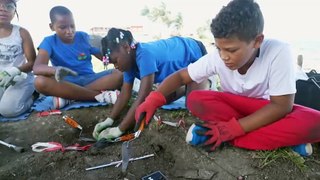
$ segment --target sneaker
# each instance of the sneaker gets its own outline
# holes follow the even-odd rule
[[[110,103],[115,104],[116,101],[118,96],[120,93],[120,91],[116,90],[114,91],[105,91],[101,93],[96,96],[95,95],[95,99],[99,102],[104,103]]]
[[[191,124],[193,125],[189,128],[186,138],[186,142],[189,144],[194,145],[198,145],[203,143],[210,137],[206,136],[202,136],[196,133],[196,131],[201,130],[205,130],[207,129],[200,126],[198,126],[194,124]]]
[[[302,156],[310,156],[313,152],[312,146],[311,143],[305,143],[307,144],[303,144],[297,145],[292,147],[292,150]]]
[[[67,105],[71,104],[72,101],[67,99],[65,99],[58,97],[53,97],[53,109],[60,109],[66,106]]]

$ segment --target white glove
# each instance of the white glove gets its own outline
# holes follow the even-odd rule
[[[102,131],[99,135],[97,139],[98,141],[102,139],[114,139],[121,136],[124,132],[123,132],[118,128],[120,127],[111,127],[113,128],[108,128]]]
[[[13,82],[16,83],[20,82],[28,78],[26,77],[28,76],[27,73],[21,72],[21,74],[20,75],[16,75],[13,79]]]
[[[114,121],[113,119],[108,117],[105,121],[98,123],[95,125],[94,130],[92,134],[95,139],[98,139],[98,137],[101,131],[102,131],[106,128],[112,126],[112,125]]]
[[[7,87],[11,85],[13,80],[15,77],[16,76],[21,74],[21,71],[16,67],[11,67],[6,69],[0,73],[0,86],[3,87],[7,88]]]
[[[68,75],[77,76],[78,74],[78,73],[68,68],[60,66],[56,66],[58,67],[55,67],[55,77],[56,81],[60,82],[58,81],[63,80],[64,77]]]
[[[103,103],[103,102],[115,104],[116,101],[118,96],[120,93],[120,91],[116,90],[114,91],[105,91],[95,96],[95,99],[99,102]]]

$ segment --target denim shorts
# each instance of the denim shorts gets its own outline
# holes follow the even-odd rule
[[[70,82],[76,84],[80,86],[85,86],[99,79],[104,76],[106,76],[113,73],[113,69],[109,69],[98,73],[85,75],[71,76],[66,76],[64,79],[64,81]]]

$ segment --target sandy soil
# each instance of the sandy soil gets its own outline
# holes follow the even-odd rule
[[[320,179],[320,156],[319,149],[310,157],[306,158],[307,169],[301,172],[292,162],[285,160],[278,160],[263,168],[259,168],[262,159],[256,159],[257,152],[244,150],[229,146],[227,146],[212,153],[207,153],[201,148],[188,145],[185,141],[186,129],[172,127],[164,125],[159,126],[154,122],[145,129],[139,138],[130,143],[132,157],[137,157],[149,154],[154,154],[155,156],[147,159],[130,162],[126,173],[122,173],[121,168],[113,166],[90,171],[85,171],[86,168],[121,160],[121,142],[106,147],[101,149],[91,148],[86,152],[69,151],[63,152],[59,151],[53,152],[32,152],[31,145],[37,142],[44,142],[55,141],[61,143],[65,146],[79,143],[82,145],[89,144],[78,141],[79,131],[72,128],[62,120],[62,115],[54,115],[46,117],[37,117],[35,111],[27,120],[13,123],[0,123],[0,139],[5,140],[14,144],[25,147],[26,152],[19,153],[0,145],[0,179],[10,180],[11,179],[26,179],[30,180],[37,179],[128,179],[139,179],[155,171],[160,171],[169,179],[221,179],[225,180],[232,179]],[[111,106],[106,107],[99,107],[71,110],[63,113],[71,116],[81,124],[85,129],[81,136],[91,137],[91,133],[94,126],[99,120],[105,119],[111,110]],[[183,116],[186,123],[187,129],[196,119],[185,111],[174,112],[161,110],[159,113],[164,119],[176,122]]]

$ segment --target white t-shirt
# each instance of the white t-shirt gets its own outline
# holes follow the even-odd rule
[[[210,53],[204,56],[194,63],[188,66],[188,72],[192,80],[199,83],[206,79],[210,76],[215,74],[219,75],[222,91],[243,96],[257,98],[270,99],[270,96],[278,96],[290,94],[294,94],[296,91],[294,62],[292,53],[289,45],[280,41],[268,39],[270,40],[264,40],[260,47],[260,52],[258,56],[245,74],[241,75],[237,70],[231,70],[227,67],[225,65],[223,61],[220,57],[217,49]]]

